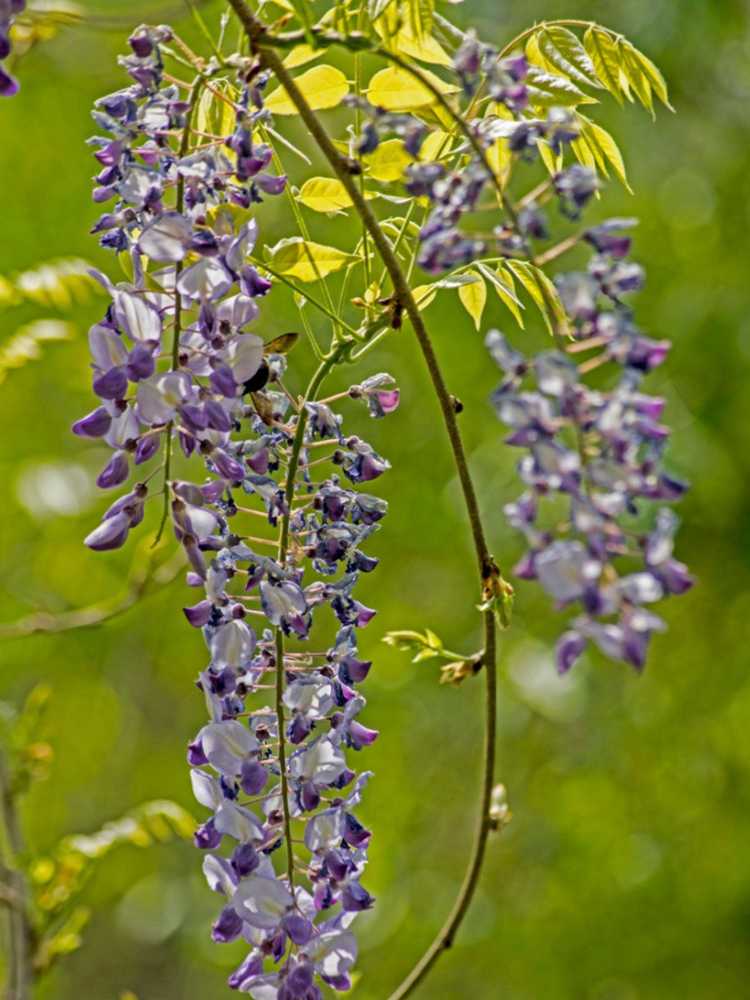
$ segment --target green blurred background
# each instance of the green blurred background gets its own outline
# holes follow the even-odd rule
[[[524,1],[471,0],[449,11],[497,44],[537,19],[588,17],[625,33],[665,69],[677,115],[660,110],[655,127],[643,112],[605,99],[599,114],[626,150],[634,198],[613,182],[593,214],[640,216],[635,253],[650,275],[637,307],[645,330],[675,341],[670,362],[650,386],[669,398],[673,470],[691,479],[680,552],[700,577],[700,587],[664,608],[671,630],[657,638],[644,676],[591,655],[560,681],[550,652],[561,623],[529,585],[520,585],[513,630],[502,637],[499,775],[508,787],[514,821],[492,844],[477,901],[452,951],[443,957],[418,998],[495,1000],[739,1000],[750,995],[750,677],[750,500],[746,486],[750,453],[747,401],[750,324],[747,242],[750,196],[750,34],[745,0]],[[349,422],[392,459],[394,469],[377,484],[393,508],[373,547],[383,563],[362,589],[380,613],[363,638],[363,650],[377,663],[366,686],[368,723],[383,731],[365,763],[376,771],[361,814],[376,831],[367,883],[380,902],[361,922],[360,1000],[383,1000],[440,926],[460,882],[475,821],[481,738],[481,683],[441,688],[431,662],[415,665],[378,641],[386,629],[431,626],[454,648],[473,649],[478,637],[470,545],[438,418],[412,339],[407,331],[392,337],[367,367],[394,372],[403,390],[403,407],[389,422],[372,424],[354,407]],[[179,580],[104,628],[6,642],[0,650],[0,697],[16,702],[41,679],[55,688],[47,734],[57,750],[49,781],[34,788],[22,813],[32,849],[48,851],[65,832],[93,830],[145,799],[170,797],[193,809],[184,759],[185,743],[203,721],[204,709],[192,681],[205,657],[201,639],[181,618],[184,590]],[[85,332],[103,306],[100,299],[75,310],[76,340],[47,346],[42,360],[11,373],[2,386],[0,581],[3,622],[40,608],[55,612],[94,602],[122,590],[135,549],[98,557],[80,544],[108,500],[94,494],[93,479],[104,453],[70,436],[69,424],[91,407]],[[22,95],[0,106],[1,275],[59,256],[86,256],[115,275],[113,262],[86,232],[97,214],[90,198],[89,108],[95,98],[124,84],[114,60],[126,32],[77,29],[31,52],[20,68]],[[85,894],[97,910],[83,946],[39,990],[39,998],[113,1000],[129,988],[142,1000],[191,1000],[228,995],[222,981],[242,950],[210,944],[207,927],[216,908],[190,844],[141,851],[126,848],[103,862]],[[506,567],[521,553],[518,541],[503,524],[501,505],[516,492],[512,456],[500,447],[501,430],[485,400],[497,377],[469,320],[448,296],[428,317],[453,390],[467,404],[463,424],[495,552]],[[269,337],[290,327],[292,308],[276,305],[265,309],[261,332]],[[284,209],[267,208],[264,224],[268,243],[289,232]],[[530,345],[542,342],[539,329],[517,335],[496,300],[488,318]],[[21,308],[0,315],[3,338],[40,311]],[[83,5],[111,17],[148,4],[112,1]],[[319,239],[334,238],[324,216],[310,220]]]

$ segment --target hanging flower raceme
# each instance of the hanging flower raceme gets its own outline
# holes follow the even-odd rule
[[[18,81],[6,70],[2,64],[11,54],[12,49],[10,35],[13,19],[24,11],[26,7],[26,0],[0,0],[0,96],[10,97],[16,95],[19,89]]]
[[[345,755],[370,745],[379,735],[358,720],[366,702],[356,689],[371,668],[358,654],[357,634],[376,614],[354,595],[359,576],[375,569],[378,560],[363,549],[388,509],[384,501],[354,489],[386,472],[389,463],[358,436],[342,434],[342,420],[325,401],[295,400],[282,384],[287,360],[252,331],[272,283],[248,262],[259,232],[250,210],[266,195],[282,192],[286,179],[266,172],[272,152],[253,141],[254,126],[267,120],[261,95],[267,81],[248,60],[240,68],[234,132],[221,144],[194,135],[192,113],[214,67],[207,67],[187,95],[165,82],[161,47],[172,38],[170,29],[142,27],[130,39],[132,53],[121,61],[135,83],[97,102],[94,118],[106,136],[92,139],[99,166],[94,201],[113,203],[93,228],[103,244],[128,259],[133,279],[117,284],[98,274],[112,301],[103,320],[89,331],[94,388],[100,404],[73,426],[79,436],[106,441],[113,453],[97,480],[106,491],[126,483],[132,468],[162,457],[161,464],[114,502],[85,543],[97,551],[119,548],[143,518],[152,478],[163,470],[164,513],[189,559],[188,583],[203,590],[202,599],[184,610],[189,623],[203,630],[211,660],[198,679],[211,717],[188,748],[195,797],[212,813],[196,833],[208,883],[225,898],[212,935],[220,943],[243,937],[252,950],[228,984],[254,996],[309,999],[322,996],[319,984],[347,990],[356,949],[350,923],[374,901],[361,883],[370,833],[354,815],[370,772],[356,776]],[[379,372],[339,395],[363,401],[374,418],[396,410],[400,394],[391,376]],[[287,642],[305,643],[326,606],[336,626],[333,642],[316,652],[286,649]],[[170,478],[173,445],[202,462],[196,482]],[[276,537],[257,537],[266,524],[276,529]]]
[[[191,583],[204,586],[204,598],[184,612],[191,623],[203,629],[211,660],[199,679],[211,718],[188,748],[195,795],[212,813],[196,834],[196,844],[207,852],[204,867],[210,885],[225,898],[212,934],[218,942],[244,937],[252,951],[228,981],[230,986],[257,997],[321,998],[319,982],[338,990],[348,990],[357,947],[350,928],[357,914],[374,904],[362,880],[371,834],[354,815],[370,773],[355,774],[345,752],[367,748],[379,735],[358,721],[366,700],[356,691],[372,665],[359,657],[357,634],[376,614],[354,596],[358,577],[376,568],[377,560],[362,550],[388,509],[384,501],[345,485],[375,479],[389,465],[360,439],[342,436],[341,421],[325,403],[309,402],[289,416],[288,401],[264,391],[270,405],[279,405],[271,428],[255,420],[256,437],[242,446],[263,471],[247,472],[207,505],[221,526],[210,542],[215,551],[204,573],[191,573]],[[238,496],[249,495],[272,525],[281,524],[281,546],[273,557],[258,551],[258,541],[233,533],[243,511]],[[326,650],[286,649],[286,639],[309,641],[315,615],[320,617],[327,605],[338,628],[333,642]],[[287,497],[289,463],[294,461],[295,441],[301,442],[296,498]],[[314,482],[313,472],[329,464],[328,477]],[[349,393],[360,399],[367,391],[363,382]],[[369,385],[379,387],[388,376],[375,376]],[[358,458],[367,455],[366,472]]]
[[[245,394],[251,385],[263,385],[282,362],[265,360],[262,339],[248,329],[259,316],[258,301],[271,286],[247,261],[257,238],[257,224],[246,210],[261,199],[259,190],[282,191],[286,180],[251,170],[228,136],[225,146],[201,142],[192,131],[193,112],[207,80],[198,77],[189,94],[181,94],[176,85],[163,85],[162,45],[172,37],[168,27],[141,28],[130,37],[131,54],[120,60],[135,83],[96,102],[94,121],[108,136],[91,139],[100,170],[95,179],[94,201],[114,203],[93,226],[102,243],[130,261],[133,280],[116,284],[97,274],[112,300],[106,315],[89,333],[97,408],[76,422],[72,430],[79,436],[102,439],[114,452],[96,481],[102,489],[113,489],[125,482],[132,471],[165,451],[169,455],[175,437],[186,456],[198,451],[211,467],[229,479],[242,477],[230,435],[246,411]],[[143,482],[109,509],[100,525],[86,541],[94,549],[118,548],[141,519],[148,486]],[[241,79],[236,114],[237,128],[248,128],[266,113],[249,100],[261,92]],[[176,530],[189,550],[194,536],[175,521]],[[257,163],[268,163],[264,153]]]
[[[650,608],[665,597],[686,592],[693,582],[685,566],[673,557],[673,540],[678,521],[672,511],[661,504],[679,499],[687,487],[664,470],[661,459],[670,430],[660,422],[665,400],[642,393],[643,378],[666,359],[669,342],[651,340],[639,331],[621,297],[643,284],[642,268],[624,259],[631,243],[623,231],[633,220],[613,220],[586,232],[586,239],[597,251],[586,272],[561,275],[556,282],[571,325],[571,338],[529,360],[495,330],[487,334],[487,348],[505,376],[493,399],[499,418],[512,430],[505,443],[526,450],[518,468],[527,491],[504,509],[511,524],[523,533],[530,547],[515,571],[521,578],[537,580],[560,608],[580,610],[557,645],[558,670],[568,671],[590,640],[609,657],[643,668],[651,636],[666,626]],[[585,383],[584,374],[609,360],[621,371],[614,385],[607,390],[594,389]],[[571,358],[588,349],[601,353],[578,368]],[[655,516],[647,513],[656,504]]]

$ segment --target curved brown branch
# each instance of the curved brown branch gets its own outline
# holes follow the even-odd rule
[[[494,592],[500,579],[500,572],[488,548],[475,490],[459,429],[453,399],[447,387],[429,335],[406,277],[388,240],[353,178],[349,161],[340,154],[276,52],[263,24],[252,13],[243,0],[229,0],[243,27],[253,49],[285,90],[317,145],[346,191],[380,255],[391,279],[396,300],[404,309],[410,320],[433,385],[448,436],[468,515],[483,595]],[[487,841],[492,825],[490,815],[491,796],[494,780],[496,713],[496,623],[493,610],[484,611],[486,699],[484,774],[477,834],[468,869],[456,903],[443,929],[410,975],[392,995],[391,1000],[403,1000],[422,981],[444,950],[450,947],[474,896],[485,857]]]

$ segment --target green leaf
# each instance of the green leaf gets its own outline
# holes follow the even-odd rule
[[[436,103],[435,95],[419,80],[407,71],[395,66],[390,66],[375,73],[369,83],[367,97],[371,104],[393,111],[408,111],[430,106]],[[456,93],[459,88],[446,82],[428,70],[420,70],[421,74],[426,78],[444,95]]]
[[[484,279],[473,270],[470,274],[476,279],[472,282],[459,286],[458,295],[462,304],[474,322],[475,328],[479,331],[487,297],[487,289]]]
[[[507,260],[506,266],[524,287],[538,308],[551,335],[568,335],[568,323],[565,311],[554,284],[541,269],[525,261],[513,260]]]
[[[77,907],[55,932],[42,939],[37,948],[35,956],[35,965],[42,970],[46,971],[60,958],[73,953],[81,947],[83,942],[82,933],[90,919],[91,913],[87,907]]]
[[[420,311],[428,307],[434,300],[437,293],[437,289],[434,284],[427,284],[416,287],[412,290],[412,294]]]
[[[533,34],[527,42],[526,53],[531,62],[551,71],[560,73],[579,85],[602,88],[592,61],[578,37],[570,30],[562,26],[550,25]]]
[[[216,96],[216,91],[224,94],[232,100],[236,95],[236,90],[226,83],[218,82],[213,85],[212,89],[204,88],[201,95],[196,112],[196,128],[201,132],[217,136],[227,135],[233,130],[235,115],[234,110],[230,104]]]
[[[352,206],[352,201],[342,183],[338,179],[322,177],[314,177],[305,181],[296,197],[297,201],[314,211],[324,213],[338,213]]]
[[[400,139],[391,139],[379,144],[373,153],[362,159],[372,179],[383,182],[391,182],[401,180],[406,169],[414,161],[405,149],[403,143]]]
[[[282,240],[273,247],[265,248],[266,257],[277,272],[307,282],[312,282],[336,272],[357,258],[353,255],[332,247],[304,240],[298,236]]]
[[[625,163],[621,152],[615,140],[608,131],[596,123],[582,115],[579,115],[579,122],[581,126],[581,137],[586,144],[595,161],[595,166],[604,176],[608,176],[608,165],[612,167],[615,173],[629,192],[633,193],[627,178]],[[574,142],[574,153],[578,154]]]
[[[669,100],[668,89],[666,81],[663,75],[656,65],[643,53],[637,49],[629,42],[623,43],[631,50],[632,56],[637,62],[642,72],[648,80],[653,91],[659,99],[669,110],[675,111]]]
[[[514,317],[519,327],[524,330],[524,323],[522,313],[524,306],[515,293],[515,283],[513,275],[505,269],[502,265],[498,265],[497,270],[493,271],[489,266],[480,262],[477,267],[485,278],[492,284],[498,296]]]
[[[536,109],[545,109],[555,106],[573,107],[582,104],[597,103],[596,99],[587,95],[569,79],[561,76],[546,72],[537,66],[531,65],[525,79],[530,104]]]
[[[61,840],[50,857],[36,858],[30,866],[29,875],[34,891],[35,902],[41,913],[50,921],[79,894],[85,881],[99,861],[117,847],[128,845],[143,848],[178,837],[186,840],[191,838],[195,829],[195,821],[189,813],[176,803],[166,800],[157,800],[145,804],[119,819],[107,824],[94,834],[69,836]]]
[[[389,5],[374,22],[375,29],[391,50],[400,55],[417,60],[447,67],[452,67],[452,59],[441,45],[430,33],[430,28],[418,12],[410,11],[408,2]]]
[[[674,110],[669,101],[667,85],[663,75],[655,64],[626,39],[620,39],[619,44],[619,50],[621,57],[621,70],[623,75],[641,103],[654,117],[653,94],[657,96],[668,109]]]
[[[418,662],[439,656],[443,653],[444,647],[442,640],[430,629],[426,629],[424,633],[411,630],[400,630],[387,632],[382,641],[400,651],[413,653],[412,662]]]
[[[542,139],[537,139],[536,143],[539,154],[544,165],[550,175],[555,175],[562,167],[563,159],[563,155],[562,151],[556,156],[548,143]]]
[[[310,69],[295,79],[295,83],[304,93],[308,102],[313,110],[320,110],[337,107],[349,91],[349,85],[346,77],[338,68],[325,64]],[[265,108],[274,115],[297,115],[297,109],[282,86],[277,88],[265,99]]]
[[[286,68],[289,69],[297,68],[319,58],[326,50],[325,48],[314,48],[306,43],[302,43],[291,49],[283,61]]]
[[[648,77],[644,72],[637,57],[637,51],[627,40],[621,39],[617,45],[621,56],[620,68],[628,84],[642,105],[655,117],[654,112],[651,85]]]
[[[593,24],[585,33],[583,43],[586,51],[591,59],[599,79],[604,86],[615,98],[621,105],[623,91],[620,80],[620,59],[617,42],[609,32]]]

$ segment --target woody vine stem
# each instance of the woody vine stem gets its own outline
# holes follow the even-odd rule
[[[230,0],[231,5],[243,25],[251,46],[265,67],[273,73],[292,101],[315,142],[344,187],[381,257],[390,277],[397,302],[402,306],[411,322],[439,404],[466,506],[477,560],[482,590],[485,595],[501,584],[500,572],[488,548],[474,485],[457,421],[455,401],[449,392],[430,337],[407,279],[388,240],[354,180],[348,162],[339,154],[323,126],[272,46],[273,42],[262,22],[252,13],[243,0]],[[450,947],[471,903],[479,881],[491,826],[490,809],[495,767],[497,683],[496,663],[497,629],[494,611],[489,609],[484,612],[484,648],[482,660],[485,676],[485,726],[484,767],[478,828],[466,875],[451,914],[433,942],[410,974],[391,996],[390,1000],[401,1000],[410,995],[426,976],[444,950]]]

